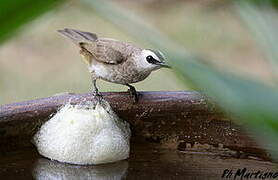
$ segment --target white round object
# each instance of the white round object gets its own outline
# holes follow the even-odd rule
[[[88,108],[88,106],[74,105],[67,104],[56,113],[51,119],[46,122],[34,136],[34,143],[37,147],[39,153],[48,158],[62,162],[77,164],[100,164],[113,162],[129,158],[129,149],[130,151],[129,143],[131,132],[128,123],[121,120],[113,111],[108,103],[103,100],[101,104],[97,104],[94,108]]]

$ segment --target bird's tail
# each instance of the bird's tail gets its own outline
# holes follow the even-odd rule
[[[78,44],[83,43],[95,41],[97,40],[97,35],[93,33],[87,32],[85,32],[77,30],[66,28],[62,30],[56,30],[60,33],[66,37],[70,38],[75,44],[80,45]]]

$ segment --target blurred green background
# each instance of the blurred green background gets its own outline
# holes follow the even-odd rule
[[[136,84],[137,90],[153,91],[194,89],[202,92],[214,100],[224,112],[246,128],[249,132],[254,134],[260,144],[272,154],[278,162],[278,85],[277,81],[278,69],[278,36],[276,32],[278,25],[277,1],[265,0],[142,0],[114,0],[110,1],[94,0],[47,0],[43,1],[29,0],[3,0],[0,4],[0,40],[2,44],[0,48],[0,104],[37,98],[65,92],[71,92],[80,93],[89,92],[91,84],[89,73],[78,52],[79,50],[70,42],[58,34],[55,30],[67,27],[96,33],[100,36],[113,38],[134,43],[143,47],[158,49],[165,53],[169,64],[173,66],[172,70],[162,69],[154,73],[144,81]],[[101,91],[126,91],[126,87],[101,81],[98,85]],[[25,24],[36,17],[40,17],[35,20],[21,28]],[[43,16],[37,16],[46,12]]]
[[[28,24],[17,34],[12,34],[12,38],[4,43],[0,47],[0,104],[8,103],[25,100],[49,96],[57,93],[66,92],[84,93],[90,91],[91,84],[89,74],[86,66],[79,55],[79,50],[69,41],[58,34],[56,30],[66,27],[78,29],[97,33],[99,36],[110,37],[124,41],[127,41],[146,48],[153,47],[149,44],[138,39],[133,38],[119,28],[99,16],[94,10],[89,8],[82,1],[67,1],[56,8]],[[207,57],[214,60],[213,62],[218,67],[232,72],[248,74],[253,77],[268,80],[270,75],[268,69],[268,65],[262,60],[262,56],[256,48],[252,39],[248,31],[243,28],[238,18],[233,15],[224,4],[214,3],[218,1],[207,0],[193,1],[147,0],[132,1],[130,0],[119,0],[115,2],[123,8],[129,9],[151,24],[158,29],[164,32],[178,42],[181,46],[185,47],[191,51],[200,52],[203,57]],[[138,90],[154,91],[165,90],[183,90],[188,89],[174,74],[172,70],[164,69],[155,72],[144,81],[134,84]],[[98,82],[101,91],[127,91],[126,87],[102,81]],[[150,34],[144,34],[144,36],[153,36]]]

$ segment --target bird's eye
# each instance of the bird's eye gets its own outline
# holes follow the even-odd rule
[[[161,62],[155,59],[150,55],[146,57],[146,59],[149,63],[153,64],[157,64]]]
[[[146,58],[148,62],[152,60],[153,58],[153,57],[149,55],[149,56],[146,57]]]

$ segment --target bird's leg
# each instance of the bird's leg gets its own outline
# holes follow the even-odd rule
[[[137,103],[138,101],[138,95],[136,91],[135,87],[132,86],[128,84],[126,84],[129,88],[128,92],[129,92],[133,99],[134,103]]]
[[[93,79],[92,82],[92,92],[94,96],[95,96],[99,95],[99,91],[96,85],[96,79]]]
[[[102,96],[99,92],[99,91],[96,85],[96,79],[92,79],[92,85],[93,83],[92,90],[93,96],[97,98],[98,102],[100,102],[103,97]]]

